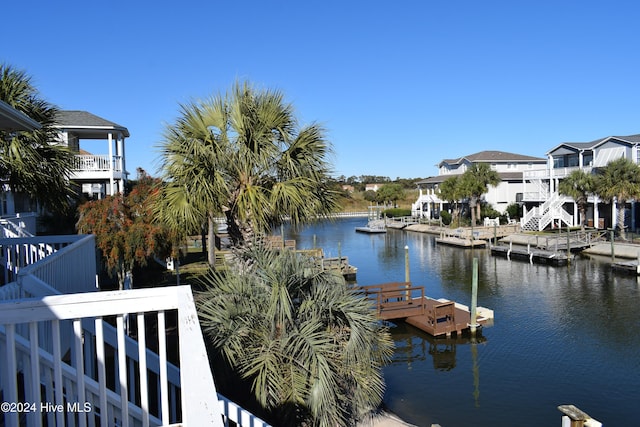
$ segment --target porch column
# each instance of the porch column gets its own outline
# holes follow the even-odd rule
[[[119,190],[124,193],[124,183],[126,179],[125,151],[124,136],[121,132],[118,136],[116,151],[116,155],[119,156],[119,162],[121,177],[119,180]]]
[[[113,134],[109,132],[108,137],[108,148],[109,164],[110,176],[109,178],[110,182],[110,186],[109,195],[115,195],[114,170],[113,144]]]
[[[599,211],[598,206],[599,198],[596,196],[594,196],[594,200],[593,205],[594,203],[593,212],[594,227],[597,228],[599,227]]]
[[[611,228],[614,229],[617,227],[617,213],[616,204],[617,198],[613,198],[611,202],[611,213],[612,221],[611,219],[612,224]]]
[[[573,205],[573,219],[574,225],[580,225],[584,223],[585,222],[584,218],[580,218],[579,216],[579,212],[577,203],[574,200]]]
[[[635,210],[636,212],[636,202],[634,199],[631,203],[631,230],[636,231]]]

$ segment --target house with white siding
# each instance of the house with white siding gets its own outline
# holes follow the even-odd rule
[[[522,221],[522,227],[526,230],[541,230],[550,226],[571,226],[582,224],[599,228],[608,228],[616,226],[615,204],[603,201],[595,195],[589,197],[586,218],[579,218],[579,210],[574,200],[558,192],[559,183],[572,172],[579,169],[587,173],[594,173],[612,161],[621,158],[628,158],[638,165],[640,162],[640,134],[625,136],[608,136],[589,142],[564,142],[547,151],[547,160],[544,168],[523,171],[524,190],[522,200],[525,212]],[[638,214],[635,201],[629,201],[627,209],[631,212],[626,217],[629,222],[626,226],[637,229]]]
[[[439,198],[439,186],[447,179],[454,176],[460,176],[469,169],[473,164],[486,163],[490,165],[491,169],[497,172],[500,178],[500,183],[494,187],[490,186],[487,193],[483,197],[483,201],[489,204],[500,213],[504,213],[507,206],[520,201],[524,191],[523,172],[543,168],[546,164],[546,158],[536,157],[499,151],[483,151],[452,159],[444,159],[437,165],[439,174],[418,182],[419,198],[412,206],[412,215],[418,217],[437,218],[440,211],[448,207],[448,202]]]
[[[90,199],[99,199],[122,192],[128,177],[125,159],[125,139],[131,135],[125,127],[85,111],[67,111],[63,110],[58,112],[54,128],[58,129],[59,138],[51,144],[62,144],[70,148],[74,155],[70,178],[78,187],[78,191]],[[5,220],[17,224],[32,234],[36,234],[36,220],[39,210],[37,204],[26,194],[13,192],[6,184],[0,194],[0,216]],[[3,102],[0,106],[0,124],[5,124],[7,129],[20,130],[32,130],[40,125]],[[13,124],[9,123],[9,118],[13,118]]]

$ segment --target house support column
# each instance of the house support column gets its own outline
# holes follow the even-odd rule
[[[636,231],[635,210],[636,212],[636,202],[634,199],[631,203],[631,230]]]
[[[125,151],[124,138],[123,134],[119,134],[118,137],[116,149],[116,152],[119,157],[119,166],[121,175],[118,186],[120,191],[124,193],[125,189],[124,188],[124,183],[126,179]]]
[[[598,206],[599,198],[596,196],[594,196],[593,209],[593,214],[594,226],[595,228],[599,228],[599,211]]]
[[[109,132],[108,137],[108,145],[109,167],[110,174],[109,180],[110,184],[109,195],[115,195],[116,192],[115,189],[114,175],[115,171],[113,147],[113,134]]]
[[[584,218],[580,218],[579,213],[578,206],[576,202],[574,200],[573,205],[573,219],[574,225],[580,225],[584,223],[585,221],[585,219]]]
[[[611,220],[612,224],[611,228],[614,229],[617,227],[617,209],[616,207],[617,203],[617,198],[613,198],[611,202]]]

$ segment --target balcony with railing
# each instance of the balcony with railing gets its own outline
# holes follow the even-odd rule
[[[123,175],[123,167],[122,156],[94,155],[75,155],[72,168],[72,179],[84,179],[88,180],[95,179],[107,179],[112,177],[120,179]]]
[[[156,425],[227,426],[231,425],[265,427],[266,423],[217,393],[190,287],[181,286],[106,292],[96,291],[95,248],[93,236],[65,236],[46,243],[17,239],[13,245],[5,238],[1,246],[10,246],[4,261],[5,269],[11,272],[5,280],[16,279],[0,288],[0,336],[0,353],[4,362],[0,366],[0,393],[8,406],[3,411],[4,425],[51,426],[143,426]]]

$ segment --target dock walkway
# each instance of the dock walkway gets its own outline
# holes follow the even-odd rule
[[[424,295],[424,288],[420,286],[412,286],[410,282],[391,282],[376,285],[360,286],[356,287],[375,303],[376,316],[382,320],[403,320],[407,323],[424,331],[433,336],[449,336],[454,333],[459,335],[470,327],[471,316],[468,307],[445,299],[433,299]],[[481,326],[493,319],[493,311],[478,306],[476,322]]]

